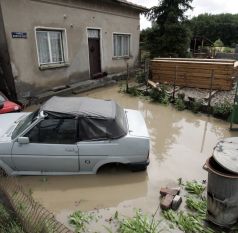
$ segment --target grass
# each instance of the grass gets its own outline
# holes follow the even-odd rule
[[[3,233],[24,233],[24,231],[20,224],[18,222],[14,215],[2,204],[0,202],[0,232]]]
[[[188,193],[198,195],[202,195],[203,191],[204,193],[205,187],[203,184],[199,183],[196,181],[187,181],[185,185],[185,189]]]
[[[80,233],[85,231],[86,230],[86,226],[93,218],[93,216],[87,213],[85,213],[79,210],[79,211],[74,212],[73,214],[69,216],[69,223],[74,226],[77,233]]]
[[[162,231],[162,229],[159,229],[159,226],[160,222],[156,221],[155,220],[155,219],[143,214],[139,211],[137,211],[135,216],[132,218],[123,219],[120,223],[120,226],[118,232],[121,233],[157,233]]]
[[[193,197],[194,196],[188,196],[186,200],[186,204],[189,209],[195,212],[196,212],[197,215],[204,219],[206,218],[207,204],[207,203],[206,199]]]
[[[182,231],[186,233],[214,233],[216,232],[206,226],[205,228],[203,221],[198,217],[190,213],[186,213],[182,211],[178,212],[175,212],[171,210],[169,210],[163,212],[163,216]]]

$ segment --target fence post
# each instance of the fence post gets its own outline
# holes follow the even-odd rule
[[[214,69],[212,69],[212,72],[210,82],[210,90],[209,95],[208,106],[210,109],[211,105],[212,93],[213,84],[214,76]],[[210,111],[209,112],[210,114]]]
[[[173,90],[173,94],[172,98],[175,99],[175,92],[176,88],[177,74],[178,66],[176,66],[175,69],[175,74],[174,81]]]
[[[129,64],[127,61],[127,69],[126,82],[126,91],[128,94],[129,87],[128,83],[129,77]]]

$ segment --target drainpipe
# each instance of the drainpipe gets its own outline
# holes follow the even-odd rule
[[[17,97],[15,83],[10,60],[10,56],[9,54],[7,41],[6,34],[2,12],[1,1],[0,2],[0,49],[0,64],[2,72],[0,74],[0,82],[2,86],[3,84],[4,89],[4,93],[6,94],[8,98],[14,101],[17,101]]]

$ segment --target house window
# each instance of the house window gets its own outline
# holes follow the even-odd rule
[[[36,32],[37,46],[39,63],[40,65],[55,64],[65,63],[65,43],[65,30],[53,30],[41,29],[37,29]]]
[[[130,53],[130,35],[128,34],[113,34],[113,39],[114,53],[114,57],[129,57]]]

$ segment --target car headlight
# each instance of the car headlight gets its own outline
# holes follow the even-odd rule
[[[14,110],[16,111],[20,109],[19,108],[18,106],[14,106]]]

